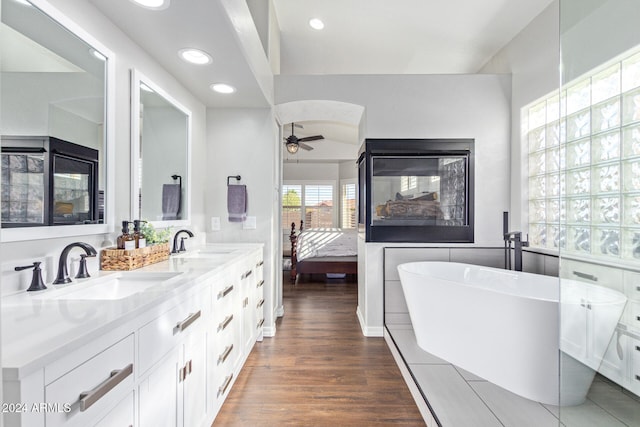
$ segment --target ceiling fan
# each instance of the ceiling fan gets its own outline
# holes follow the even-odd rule
[[[294,126],[302,127],[299,125],[295,125],[293,122],[291,125],[291,135],[286,138],[285,142],[287,150],[291,155],[297,153],[298,149],[301,148],[308,151],[313,150],[312,146],[305,144],[307,142],[320,140],[325,138],[321,135],[316,135],[307,137],[299,138],[294,135]]]

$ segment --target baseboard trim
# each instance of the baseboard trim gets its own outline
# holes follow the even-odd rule
[[[356,314],[361,327],[362,332],[364,336],[369,337],[383,337],[383,327],[368,327],[365,322],[359,305],[356,310]]]

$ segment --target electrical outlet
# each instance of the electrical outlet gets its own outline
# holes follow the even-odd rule
[[[212,217],[211,220],[211,227],[212,231],[220,231],[221,229],[220,217]]]

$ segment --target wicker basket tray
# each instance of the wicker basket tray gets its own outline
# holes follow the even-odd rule
[[[100,260],[101,269],[110,271],[121,270],[131,270],[162,261],[169,258],[169,243],[162,243],[138,249],[125,250],[123,249],[109,248],[102,250]]]

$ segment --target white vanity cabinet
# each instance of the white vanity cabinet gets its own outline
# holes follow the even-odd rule
[[[265,318],[264,313],[264,302],[265,304],[264,286],[265,282],[264,277],[264,260],[261,251],[254,256],[255,265],[254,294],[255,303],[256,335],[257,341],[262,341],[263,337],[263,331]]]
[[[105,420],[126,420],[124,425],[134,425],[133,389],[134,385],[134,335],[130,334],[115,340],[110,336],[103,339],[94,341],[48,364],[20,381],[5,380],[3,384],[3,405],[9,405],[4,412],[4,425],[15,427],[60,427],[84,427],[104,425]]]
[[[234,378],[234,373],[240,365],[242,352],[241,337],[242,313],[240,309],[241,297],[240,282],[238,272],[240,267],[235,265],[226,269],[214,282],[212,296],[212,314],[207,336],[207,340],[209,348],[207,352],[209,370],[208,375],[208,401],[211,413],[217,413],[225,398]]]
[[[155,302],[149,302],[146,295],[128,300],[104,302],[80,301],[78,307],[99,311],[103,317],[114,313],[108,322],[92,325],[94,332],[88,333],[59,317],[60,328],[73,328],[63,333],[70,341],[63,345],[69,349],[49,355],[47,345],[42,345],[43,361],[27,370],[20,367],[20,339],[10,343],[14,369],[4,366],[3,403],[15,403],[13,413],[3,413],[4,425],[14,427],[88,427],[92,426],[181,427],[210,426],[234,383],[249,353],[262,334],[264,295],[262,246],[237,244],[224,261],[212,261],[210,266],[203,265],[201,258],[190,267],[187,261],[153,264],[153,272],[179,267],[184,269],[185,281],[169,289]],[[59,313],[55,301],[50,307],[51,317]],[[30,410],[21,412],[18,405],[28,405]],[[76,331],[86,332],[79,343]],[[59,326],[53,318],[48,320],[55,329]]]
[[[209,300],[210,290],[209,286],[200,286],[195,292],[138,329],[138,355],[140,371],[139,398],[140,427],[165,425],[170,426],[196,426],[202,424],[206,417],[206,374],[207,370],[205,322],[210,310]]]

